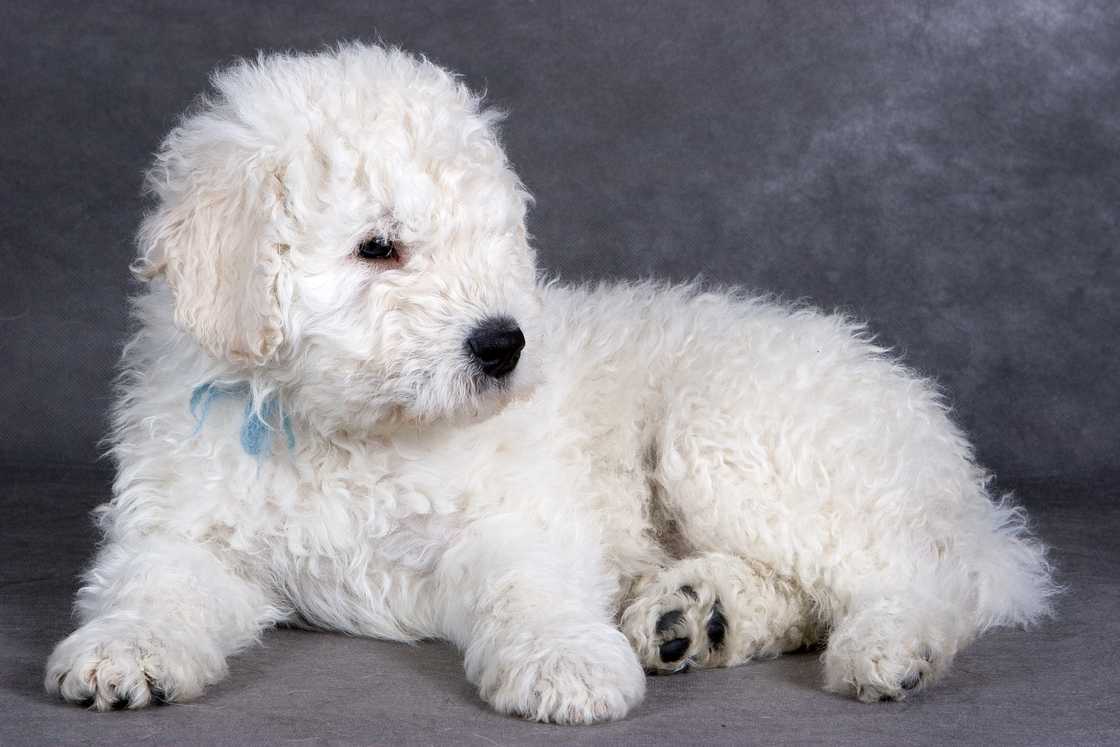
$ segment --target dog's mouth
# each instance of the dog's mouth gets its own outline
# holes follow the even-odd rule
[[[430,379],[412,387],[398,399],[398,416],[416,425],[433,425],[439,423],[465,424],[485,420],[498,414],[512,403],[527,400],[535,388],[519,367],[498,378],[485,372],[472,362],[466,362],[450,380]]]
[[[536,390],[536,381],[530,366],[514,361],[509,371],[500,377],[496,377],[475,367],[470,376],[472,394],[468,399],[470,404],[464,409],[470,411],[475,419],[484,419],[494,416],[513,404],[528,401]]]
[[[484,372],[475,365],[470,376],[472,392],[475,396],[501,396],[515,388],[514,383],[516,379],[511,366],[508,372],[497,378]]]

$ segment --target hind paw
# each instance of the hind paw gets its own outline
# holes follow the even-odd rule
[[[724,644],[730,626],[716,591],[708,584],[697,582],[667,588],[656,582],[649,585],[633,600],[622,615],[622,627],[647,672],[661,674],[683,672],[694,666],[704,668],[724,665]]]

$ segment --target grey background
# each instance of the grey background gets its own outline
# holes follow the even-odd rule
[[[103,429],[109,377],[126,329],[127,265],[142,206],[138,186],[150,154],[215,66],[262,48],[314,49],[341,39],[383,37],[459,71],[511,115],[503,132],[512,159],[539,202],[530,219],[544,268],[569,279],[652,276],[732,282],[862,316],[916,368],[942,381],[986,463],[1003,476],[1081,474],[1116,467],[1120,320],[1120,73],[1120,15],[1114,2],[796,2],[665,3],[206,3],[118,4],[7,3],[1,12],[4,202],[0,229],[0,356],[8,370],[0,385],[1,459],[92,461]]]
[[[951,738],[1039,743],[1119,739],[1115,674],[1117,543],[1120,279],[1120,3],[1103,1],[865,2],[338,2],[207,3],[0,3],[0,496],[1,742],[131,739],[179,742],[293,739],[412,743],[515,741],[625,741],[667,738],[920,742]],[[379,38],[426,54],[462,74],[510,116],[503,135],[512,159],[538,201],[530,222],[544,268],[569,280],[656,276],[733,283],[857,314],[919,370],[941,382],[985,463],[1032,509],[1069,587],[1059,619],[1035,632],[991,635],[966,654],[950,682],[913,703],[868,709],[819,692],[811,654],[733,671],[655,680],[643,709],[623,724],[577,731],[522,725],[486,712],[463,682],[454,652],[430,643],[417,652],[394,645],[283,631],[234,663],[234,677],[197,705],[96,718],[49,702],[38,691],[39,668],[53,640],[66,633],[74,575],[94,545],[85,513],[108,494],[107,464],[96,462],[113,366],[126,333],[132,236],[144,208],[138,187],[150,154],[215,66],[260,49],[315,49],[338,40]]]

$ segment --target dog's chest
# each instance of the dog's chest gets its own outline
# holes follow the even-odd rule
[[[414,567],[431,562],[430,546],[437,545],[454,524],[461,507],[461,488],[447,478],[397,455],[381,453],[365,448],[340,453],[332,453],[275,471],[266,500],[266,510],[274,515],[266,542],[279,549],[281,555],[296,563],[332,558],[352,563],[357,559],[376,564],[380,561]]]

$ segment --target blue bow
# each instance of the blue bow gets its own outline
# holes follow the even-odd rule
[[[246,398],[242,427],[240,431],[240,441],[243,449],[247,454],[259,458],[267,456],[271,453],[272,434],[276,429],[272,424],[280,410],[277,395],[271,395],[261,405],[259,412],[253,409],[249,383],[223,384],[209,382],[195,388],[192,393],[189,408],[192,415],[197,421],[196,434],[200,431],[209,413],[211,404],[217,399],[225,397]],[[295,439],[289,416],[285,413],[281,419],[280,426],[286,436],[286,445],[290,451],[295,445]]]

